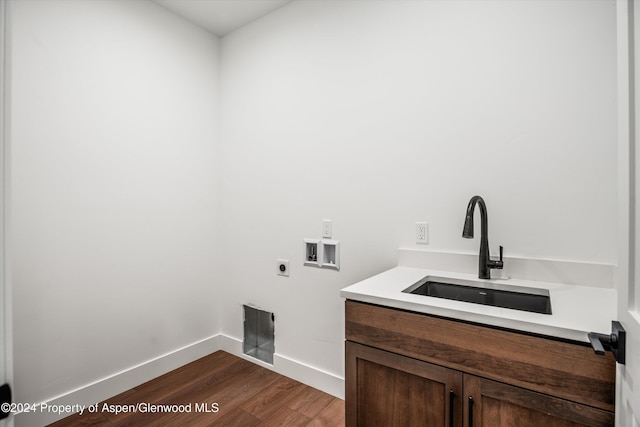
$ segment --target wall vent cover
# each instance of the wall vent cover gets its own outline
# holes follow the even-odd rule
[[[243,352],[247,355],[272,365],[273,362],[275,348],[274,341],[274,314],[270,312],[264,311],[248,305],[243,305],[244,309],[244,331]]]

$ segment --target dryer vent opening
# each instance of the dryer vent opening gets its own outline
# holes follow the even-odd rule
[[[273,364],[273,360],[275,348],[274,341],[274,314],[270,312],[264,311],[244,304],[244,333],[243,350],[244,354],[253,357],[269,364]]]

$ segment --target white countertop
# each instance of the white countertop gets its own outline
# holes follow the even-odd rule
[[[611,334],[611,321],[616,319],[616,290],[610,289],[513,279],[491,279],[492,283],[548,289],[551,299],[552,315],[542,314],[412,294],[401,292],[428,275],[475,281],[479,281],[475,275],[405,267],[397,267],[354,284],[341,290],[341,296],[347,299],[478,323],[577,341],[589,342],[587,334],[593,332]]]

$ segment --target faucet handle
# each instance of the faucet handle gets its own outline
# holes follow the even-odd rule
[[[503,259],[503,246],[499,246],[499,260],[493,260],[489,259],[488,264],[489,268],[492,269],[503,269],[503,264],[504,266]]]

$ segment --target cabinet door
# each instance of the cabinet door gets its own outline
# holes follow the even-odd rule
[[[557,427],[592,426],[614,426],[614,413],[543,394],[466,374],[463,381],[464,391],[464,427],[476,427],[517,426],[521,427],[534,426]]]
[[[347,427],[364,426],[404,427],[415,426],[440,426],[453,427],[462,425],[462,374],[457,371],[347,341],[346,346],[346,394],[345,399]]]

